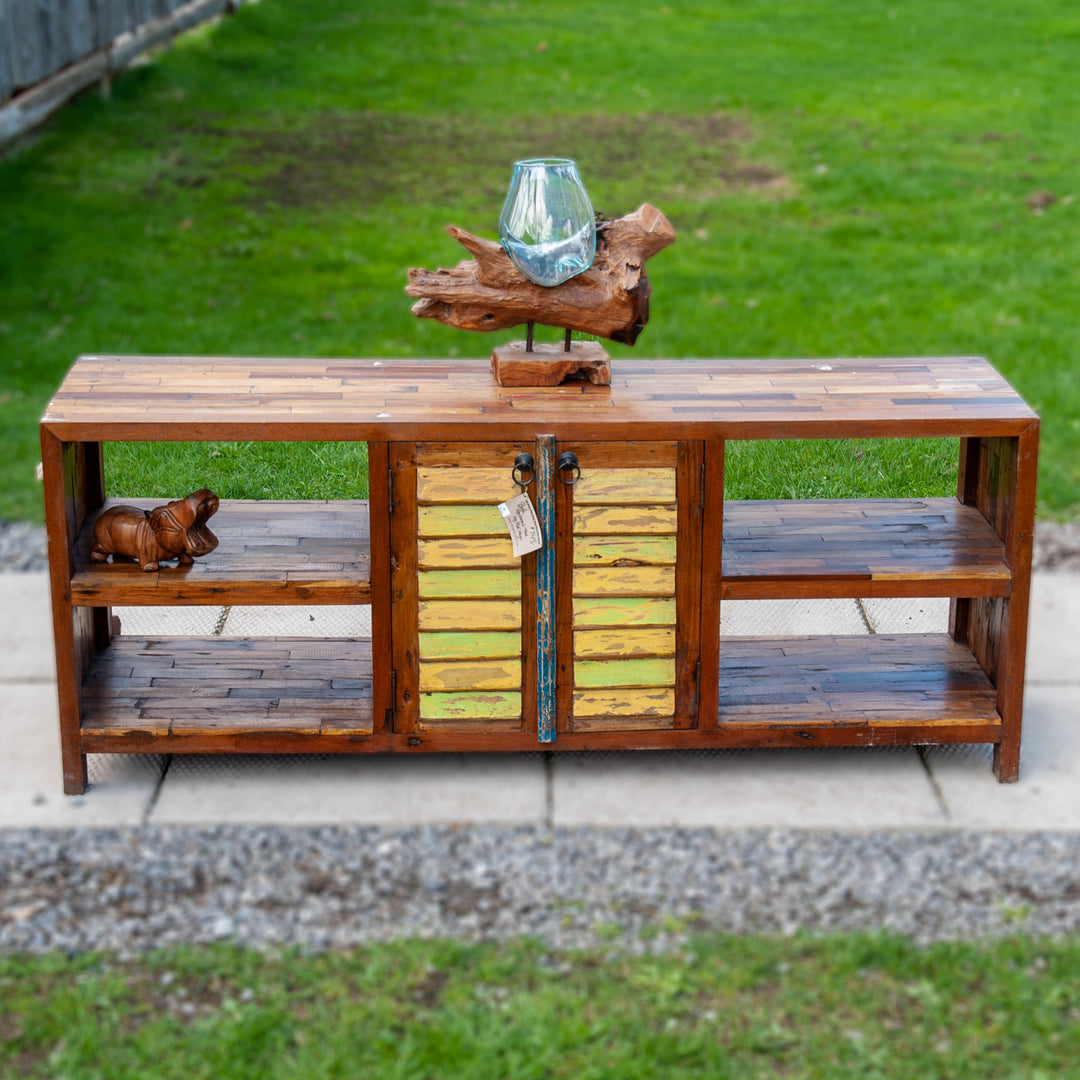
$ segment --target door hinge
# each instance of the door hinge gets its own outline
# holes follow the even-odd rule
[[[700,482],[699,505],[704,506],[706,495],[706,466],[704,462],[701,462],[700,467]]]
[[[393,516],[394,510],[394,471],[392,466],[388,470],[387,488],[388,498],[388,506],[389,514]]]

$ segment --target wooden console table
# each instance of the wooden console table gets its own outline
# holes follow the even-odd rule
[[[999,780],[1018,777],[1039,419],[987,362],[977,358],[802,361],[750,360],[619,361],[610,387],[500,388],[485,361],[296,360],[85,356],[72,367],[41,422],[65,792],[85,790],[87,752],[388,752],[991,743]],[[101,444],[129,440],[366,441],[370,500],[332,502],[224,501],[211,522],[221,546],[190,568],[95,564],[88,557],[91,522],[107,506]],[[960,437],[959,481],[956,499],[724,502],[724,453],[727,440]],[[951,597],[948,634],[721,638],[721,605],[726,598]],[[371,604],[372,639],[129,637],[115,631],[110,605]],[[526,488],[545,526],[545,547],[515,559],[497,505],[520,490],[511,473],[520,453],[532,454],[536,476]]]

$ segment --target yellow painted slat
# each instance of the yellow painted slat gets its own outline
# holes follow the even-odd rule
[[[504,499],[488,505],[466,506],[442,505],[424,506],[418,507],[418,531],[420,537],[507,536],[506,525],[496,505]]]
[[[639,597],[601,598],[573,597],[573,624],[575,628],[594,628],[628,626],[674,625],[676,618],[675,598],[651,598]]]
[[[420,694],[420,720],[472,720],[515,719],[521,717],[521,693],[513,691],[496,692],[433,692]]]
[[[573,574],[573,589],[575,596],[594,595],[648,596],[673,596],[675,587],[675,566],[633,566],[629,567],[575,567]]]
[[[674,535],[677,531],[677,514],[675,506],[576,506],[574,514],[574,534],[609,534],[623,536],[637,534],[660,535],[669,534]]]
[[[573,557],[575,565],[612,565],[616,563],[639,563],[653,565],[674,565],[676,561],[676,536],[575,536]]]
[[[521,633],[517,632],[428,632],[419,634],[419,654],[422,662],[428,660],[473,659],[479,658],[488,659],[520,657],[522,649]]]
[[[418,502],[422,504],[440,503],[447,504],[497,504],[519,493],[521,488],[511,479],[512,459],[508,459],[506,468],[420,468],[416,470]]]
[[[521,660],[508,660],[427,661],[420,664],[420,688],[421,692],[452,690],[519,690],[521,686]]]
[[[575,630],[573,642],[574,657],[579,658],[651,656],[673,656],[675,651],[675,628],[668,626],[635,628],[618,627],[594,630]]]
[[[419,597],[423,599],[448,598],[520,597],[521,592],[521,574],[519,569],[487,569],[479,570],[454,569],[450,570],[422,570],[418,576]]]
[[[673,687],[675,679],[674,657],[650,657],[640,658],[604,660],[577,660],[574,666],[575,688],[656,687]]]
[[[573,710],[575,717],[632,716],[674,716],[674,690],[661,688],[642,689],[605,690],[601,689],[579,690],[573,694]]]
[[[676,500],[675,485],[675,470],[668,468],[641,468],[631,469],[609,468],[583,468],[582,473],[574,488],[574,504],[653,504],[672,503]]]
[[[501,537],[477,537],[419,541],[417,551],[419,565],[423,570],[440,569],[478,569],[484,567],[520,567],[520,559],[514,557],[511,539],[505,532]]]
[[[425,631],[478,630],[504,630],[521,629],[521,604],[515,601],[477,600],[440,600],[419,602],[419,630]]]

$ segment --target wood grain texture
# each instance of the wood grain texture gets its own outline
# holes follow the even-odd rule
[[[390,484],[389,447],[384,443],[368,443],[369,522],[370,540],[372,657],[373,672],[372,677],[373,734],[382,734],[393,730],[394,688],[394,660],[392,644],[392,596]]]
[[[87,356],[78,359],[46,409],[42,423],[61,440],[239,440],[338,439],[375,441],[532,440],[540,425],[560,440],[641,440],[643,424],[654,439],[909,437],[1017,434],[1038,418],[1003,378],[981,358],[785,360],[618,360],[611,387],[501,388],[493,383],[486,360],[358,360]]]
[[[369,640],[325,640],[308,638],[149,638],[118,637],[98,655],[85,683],[85,712],[81,733],[102,739],[124,736],[133,730],[159,736],[186,733],[232,735],[243,732],[319,734],[323,731],[371,732],[371,645]]]
[[[189,566],[165,565],[153,572],[143,572],[135,562],[93,563],[89,556],[94,521],[103,512],[121,501],[108,499],[102,509],[89,515],[74,544],[75,565],[71,583],[72,603],[83,606],[114,605],[210,604],[226,602],[232,604],[362,604],[371,602],[369,512],[368,501],[273,501],[223,500],[212,522],[219,547]],[[126,499],[122,503],[148,509],[163,501]]]
[[[528,350],[526,341],[515,341],[495,348],[491,355],[491,373],[496,382],[502,387],[551,387],[574,381],[584,380],[593,385],[608,386],[611,380],[610,356],[599,343],[591,341],[573,341],[569,351],[564,345],[548,344],[535,344],[532,350]]]
[[[1008,595],[1013,577],[1005,558],[1005,546],[977,508],[946,499],[728,501],[724,504],[722,596],[726,599],[758,599],[776,596],[789,597],[957,596]]]
[[[1000,725],[995,688],[967,649],[947,635],[874,635],[783,638],[726,638],[721,641],[719,689],[719,723],[793,723],[802,725],[865,724],[914,724],[925,725],[975,722]]]

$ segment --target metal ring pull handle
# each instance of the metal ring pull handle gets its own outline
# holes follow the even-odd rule
[[[523,489],[531,483],[535,475],[534,457],[529,452],[521,452],[516,456],[512,474],[512,480]]]
[[[572,485],[576,483],[580,476],[580,467],[576,454],[571,451],[565,451],[559,454],[557,462],[557,468],[559,479],[565,484]]]

